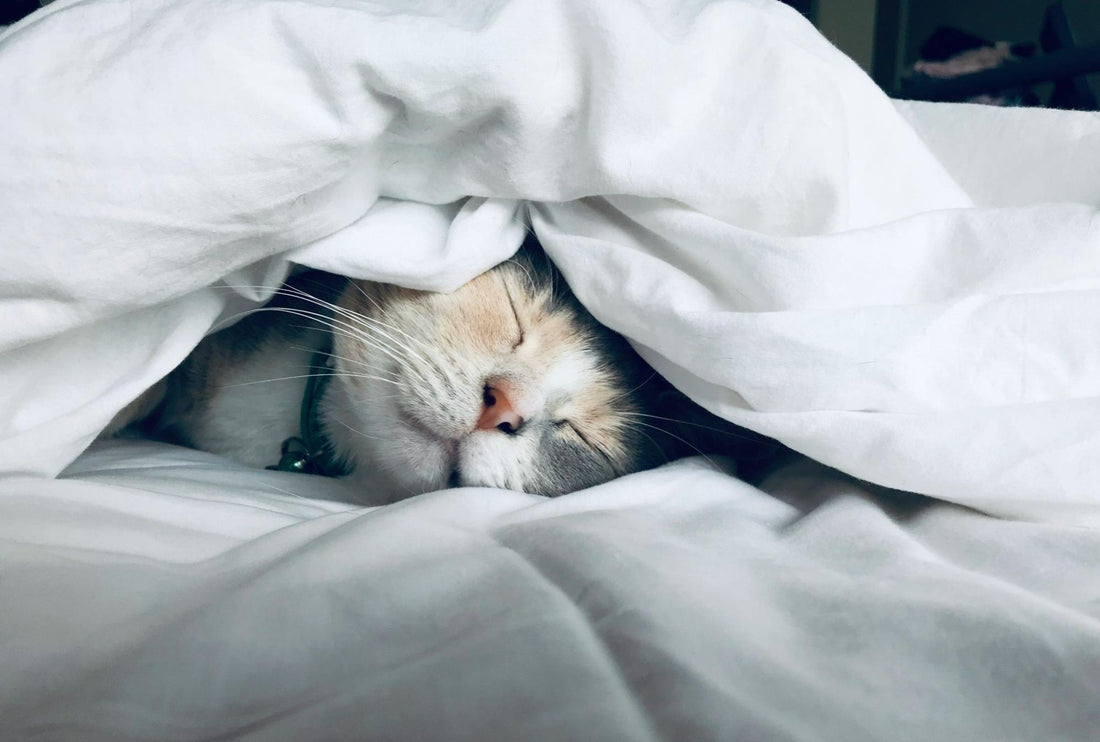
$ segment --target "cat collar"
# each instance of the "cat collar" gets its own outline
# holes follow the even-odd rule
[[[321,429],[318,419],[318,407],[333,373],[332,359],[328,348],[319,350],[312,356],[310,364],[311,373],[308,377],[300,409],[300,435],[287,438],[282,442],[279,463],[267,469],[291,472],[315,474],[336,477],[348,474],[349,470],[333,456],[331,444]]]

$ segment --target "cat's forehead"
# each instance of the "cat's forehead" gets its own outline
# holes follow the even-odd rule
[[[517,373],[528,377],[537,376],[544,398],[551,400],[572,399],[572,414],[596,414],[621,396],[620,380],[605,355],[607,348],[597,325],[573,305],[555,296],[553,280],[533,266],[507,261],[449,293],[424,292],[383,285],[364,283],[349,295],[356,311],[396,324],[393,331],[430,339],[430,347],[458,364],[487,356],[501,359],[501,370],[507,370],[510,358]]]
[[[498,352],[502,347],[511,347],[522,333],[528,350],[536,349],[547,354],[568,353],[591,342],[590,328],[570,306],[555,299],[551,281],[530,268],[517,263],[507,262],[478,276],[454,291],[447,293],[434,293],[363,281],[356,283],[357,289],[345,293],[345,306],[360,314],[379,318],[384,314],[389,321],[414,325],[417,330],[435,335],[439,341],[452,345],[464,344],[472,351]]]

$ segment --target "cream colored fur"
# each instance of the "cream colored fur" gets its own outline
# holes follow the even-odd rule
[[[514,393],[513,402],[528,427],[582,446],[592,445],[612,460],[623,458],[622,412],[632,409],[630,403],[616,398],[621,392],[612,373],[600,367],[591,347],[593,340],[569,309],[553,308],[549,288],[531,291],[523,266],[505,263],[451,294],[437,294],[360,281],[344,294],[340,305],[352,315],[362,317],[355,334],[335,333],[335,363],[340,375],[325,409],[331,438],[337,450],[356,463],[356,471],[368,473],[370,487],[383,483],[392,499],[446,486],[449,482],[534,491],[540,464],[540,436],[474,429],[483,406],[483,390],[489,380],[506,379]]]

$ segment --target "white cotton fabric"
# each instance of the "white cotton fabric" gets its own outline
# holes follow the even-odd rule
[[[6,32],[0,50],[0,98],[9,114],[0,124],[0,241],[9,253],[1,280],[0,370],[13,392],[0,403],[0,469],[54,475],[84,449],[113,413],[181,359],[218,317],[240,312],[225,287],[276,285],[290,260],[419,287],[451,289],[509,254],[522,235],[520,199],[534,200],[533,227],[598,318],[631,337],[660,370],[707,408],[863,479],[1015,516],[1099,520],[1097,419],[1100,250],[1097,222],[1100,122],[1095,114],[894,104],[796,14],[770,3],[513,2],[423,3],[404,11],[384,3],[222,0],[215,2],[58,2]]]
[[[877,491],[815,465],[787,470],[759,491],[696,459],[553,500],[502,491],[463,489],[422,496],[391,506],[363,510],[319,498],[341,496],[338,481],[241,468],[204,453],[133,441],[98,445],[58,480],[10,478],[0,499],[0,739],[99,740],[557,740],[799,740],[808,742],[1093,740],[1100,725],[1100,641],[1100,531],[997,519],[949,504]]]
[[[789,8],[770,2],[234,0],[60,0],[0,34],[0,734],[4,739],[434,739],[1091,739],[1097,726],[1100,482],[1100,114],[893,102]],[[200,454],[130,442],[85,449],[116,412],[180,361],[206,332],[266,298],[294,262],[420,288],[450,290],[512,253],[529,222],[592,313],[629,337],[655,367],[704,406],[867,483],[816,470],[779,477],[773,494],[824,502],[810,513],[691,461],[552,502],[486,489],[438,493],[378,511],[338,506],[340,483],[237,469]],[[915,515],[893,510],[899,495],[878,486],[934,497]],[[1021,520],[1000,521],[941,501]]]

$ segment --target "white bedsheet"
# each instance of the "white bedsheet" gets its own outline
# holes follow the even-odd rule
[[[809,464],[776,477],[768,486],[783,502],[694,459],[556,500],[474,488],[438,493],[369,511],[294,495],[335,495],[332,480],[234,467],[204,453],[117,441],[82,457],[62,480],[10,480],[0,501],[0,657],[0,740],[639,740],[974,741],[1092,740],[1100,724],[1100,593],[1097,589],[1100,531],[1008,521],[912,496],[877,498],[852,481]]]
[[[0,35],[0,708],[0,739],[533,739],[1087,739],[1096,737],[1100,601],[1100,402],[1100,116],[892,102],[789,8],[766,2],[505,1],[392,3],[321,0],[60,0]],[[693,461],[553,501],[488,490],[446,491],[370,512],[299,496],[338,499],[339,483],[235,468],[200,454],[127,442],[84,449],[116,411],[176,364],[213,325],[264,298],[292,261],[424,288],[450,289],[507,256],[520,241],[526,217],[583,300],[601,320],[627,334],[656,367],[706,407],[873,485],[819,469],[787,472],[769,486],[797,508]],[[892,494],[877,484],[939,498],[911,512]],[[993,519],[942,500],[1021,520]],[[805,497],[825,503],[802,518]]]

